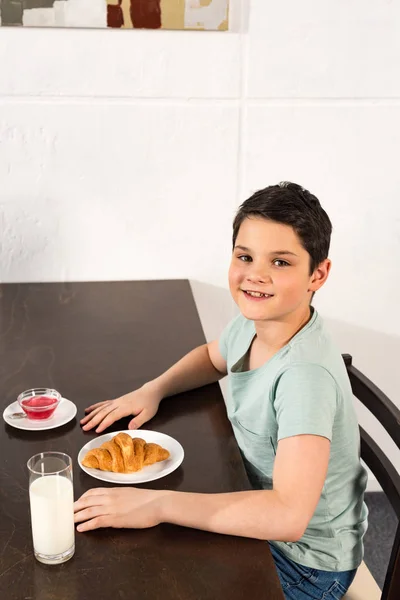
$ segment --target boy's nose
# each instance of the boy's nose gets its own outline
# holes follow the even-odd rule
[[[267,273],[255,272],[248,275],[247,279],[250,283],[254,283],[255,284],[259,283],[263,284],[271,282],[271,278],[269,274]]]

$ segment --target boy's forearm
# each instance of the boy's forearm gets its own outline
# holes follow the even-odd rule
[[[156,389],[162,398],[214,383],[226,375],[216,370],[210,359],[207,344],[195,348],[159,377],[146,384],[146,386]]]
[[[282,502],[278,493],[274,491],[259,490],[251,491],[217,494],[204,494],[177,492],[172,491],[160,493],[159,502],[160,521],[174,524],[218,533],[266,540],[287,541],[297,541],[303,533],[299,513]]]

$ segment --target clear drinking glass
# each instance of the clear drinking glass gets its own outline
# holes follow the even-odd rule
[[[27,464],[29,472],[29,492],[34,553],[38,561],[47,564],[59,564],[67,561],[73,556],[75,549],[75,535],[73,501],[73,487],[72,460],[68,455],[60,452],[43,452],[30,458]]]

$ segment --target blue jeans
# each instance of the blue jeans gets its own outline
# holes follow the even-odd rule
[[[348,571],[336,572],[325,571],[304,566],[292,561],[281,553],[273,544],[269,544],[275,563],[286,600],[341,600],[350,586],[356,573],[356,569]]]

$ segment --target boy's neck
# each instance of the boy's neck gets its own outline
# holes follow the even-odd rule
[[[300,310],[290,314],[285,319],[273,321],[254,321],[258,343],[266,348],[270,352],[276,352],[288,343],[311,319],[313,312],[311,305],[309,305]]]

